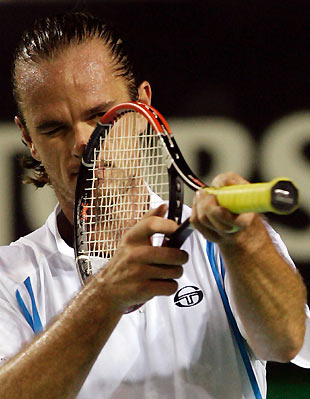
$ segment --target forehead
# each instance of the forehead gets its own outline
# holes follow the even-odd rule
[[[95,93],[103,89],[107,96],[111,95],[116,85],[121,87],[126,86],[124,80],[119,78],[115,75],[110,52],[101,41],[93,39],[84,43],[73,45],[67,48],[59,50],[57,54],[51,59],[41,59],[35,63],[23,64],[19,72],[19,92],[21,100],[24,105],[28,105],[32,101],[37,101],[36,96],[40,96],[44,95],[46,99],[52,100],[53,96],[57,97],[57,101],[61,101],[61,96],[66,96],[75,90],[77,95],[79,91],[84,92]]]

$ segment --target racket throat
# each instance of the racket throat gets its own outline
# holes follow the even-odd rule
[[[181,224],[182,213],[184,193],[184,185],[182,179],[173,166],[169,169],[169,203],[168,218],[175,221],[179,224]]]
[[[190,222],[189,218],[184,221],[174,233],[169,236],[166,236],[164,241],[164,245],[171,248],[180,248],[188,237],[193,232],[194,228]]]

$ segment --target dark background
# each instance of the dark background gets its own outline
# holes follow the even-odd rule
[[[153,90],[153,104],[166,116],[195,116],[204,115],[225,116],[241,122],[250,129],[255,140],[259,141],[261,132],[274,121],[284,115],[297,111],[310,109],[309,88],[310,54],[309,50],[310,0],[278,1],[274,0],[248,1],[235,0],[191,1],[104,1],[0,1],[1,66],[0,81],[1,88],[0,105],[0,121],[11,121],[14,116],[15,108],[11,94],[9,74],[13,50],[23,30],[37,17],[74,8],[85,8],[111,20],[131,44],[134,60],[142,76],[151,82]],[[268,367],[269,398],[310,398],[310,372],[291,365],[283,365],[270,363]],[[300,210],[293,216],[283,218],[283,223],[293,223],[303,228],[309,224],[309,215]],[[308,263],[299,263],[298,266],[308,286],[310,279],[310,259]],[[19,223],[16,235],[27,233],[27,226]],[[305,157],[310,160],[310,132],[309,141],[304,150]],[[253,178],[259,179],[259,171],[255,171]]]

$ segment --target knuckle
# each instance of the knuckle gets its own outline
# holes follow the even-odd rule
[[[224,183],[222,183],[225,179],[226,173],[221,173],[219,174],[212,180],[211,185],[214,187],[219,187]]]
[[[125,264],[132,264],[139,263],[138,261],[142,255],[141,252],[142,254],[141,248],[138,246],[133,248],[133,247],[128,245],[124,245],[121,249],[122,254],[121,259],[122,257],[122,263]]]
[[[135,232],[134,231],[134,227],[129,229],[124,233],[124,235],[122,237],[121,241],[123,244],[127,244],[133,241],[134,240],[134,236]]]
[[[198,215],[194,215],[196,216],[191,220],[192,224],[196,227],[201,224],[202,225],[206,226],[210,224],[210,220],[209,219],[211,212],[210,213],[208,216],[206,213],[202,213]]]
[[[145,224],[146,228],[149,232],[154,233],[156,232],[156,228],[157,222],[158,217],[154,216],[151,216],[146,219],[145,220]]]
[[[124,246],[122,249],[124,262],[127,263],[131,263],[133,261],[133,257],[134,253],[132,250],[131,252],[128,246]]]
[[[237,184],[239,183],[241,178],[238,174],[233,171],[228,171],[224,173],[221,173],[214,178],[212,182],[212,185],[215,187],[220,187],[228,185]]]

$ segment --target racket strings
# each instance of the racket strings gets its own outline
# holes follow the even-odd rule
[[[169,189],[167,167],[163,154],[159,135],[141,114],[134,112],[128,112],[113,123],[104,138],[100,137],[100,145],[94,151],[93,157],[91,185],[87,192],[89,207],[85,222],[88,233],[88,240],[87,244],[89,256],[111,258],[119,244],[121,237],[131,227],[152,207],[156,207],[163,201],[167,201],[169,196]]]

